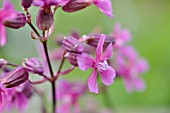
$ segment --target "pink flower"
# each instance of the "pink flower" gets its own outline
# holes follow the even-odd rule
[[[115,23],[114,28],[114,30],[112,34],[116,41],[115,42],[114,46],[115,48],[120,47],[124,45],[131,40],[131,36],[130,32],[126,29],[125,28],[121,29],[121,24],[119,23]]]
[[[145,89],[145,84],[143,80],[139,77],[139,74],[146,72],[148,69],[148,64],[146,60],[144,59],[139,58],[137,53],[134,49],[134,48],[130,46],[125,46],[127,47],[123,47],[117,52],[116,59],[117,72],[119,76],[123,78],[124,82],[124,84],[126,88],[127,91],[130,92],[134,89],[139,90],[137,91],[141,91]]]
[[[112,8],[111,0],[93,0],[94,5],[96,5],[99,9],[101,12],[110,17],[113,17],[113,13]]]
[[[82,55],[79,55],[77,59],[78,59],[78,65],[81,70],[86,70],[90,68],[93,68],[92,74],[89,76],[88,81],[88,85],[90,92],[98,93],[98,89],[97,80],[96,81],[97,77],[97,71],[99,71],[100,72],[103,84],[107,85],[111,85],[112,84],[114,79],[116,75],[115,71],[112,67],[108,65],[107,60],[109,58],[112,56],[112,43],[110,43],[108,47],[106,49],[104,53],[102,55],[103,50],[103,46],[105,38],[105,36],[106,35],[102,34],[97,47],[96,50],[96,58],[92,58],[94,57],[88,55],[88,54],[83,53]]]
[[[0,88],[4,91],[1,93],[2,97],[2,102],[0,104],[0,110],[2,111],[6,109],[8,110],[12,110],[10,109],[14,106],[20,111],[24,111],[22,110],[26,109],[28,101],[28,97],[29,98],[31,97],[27,95],[31,92],[29,91],[32,91],[30,86],[30,88],[26,88],[28,87],[28,82],[26,82],[26,83],[16,87],[12,88],[4,88],[2,87]],[[27,92],[24,91],[27,90]]]
[[[113,14],[111,0],[63,0],[65,4],[66,5],[61,5],[64,11],[69,12],[73,12],[83,9],[92,4],[93,4],[98,7],[99,10],[106,15],[110,17],[114,17],[113,16],[112,12]]]
[[[33,3],[35,6],[48,7],[53,5],[57,5],[57,0],[34,0]]]
[[[65,80],[60,80],[58,86],[57,94],[58,98],[61,102],[61,104],[58,110],[58,113],[69,113],[71,109],[71,107],[74,107],[74,113],[80,113],[80,112],[78,104],[78,100],[80,97],[81,96],[82,96],[86,89],[85,84],[77,82],[72,83]]]
[[[3,2],[3,5],[1,9],[0,10],[0,46],[4,46],[6,43],[6,33],[5,28],[3,24],[5,21],[11,19],[15,18],[15,14],[13,13],[14,11],[13,5],[9,2],[6,0]]]

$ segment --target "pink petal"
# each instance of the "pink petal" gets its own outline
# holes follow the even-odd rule
[[[96,49],[96,58],[97,60],[101,60],[102,56],[103,48],[104,41],[105,39],[105,35],[103,34],[101,34],[101,36]]]
[[[78,55],[77,57],[78,67],[82,70],[87,70],[87,69],[92,67],[94,65],[94,61],[92,57],[87,54],[81,54],[83,55]]]
[[[4,26],[0,24],[0,46],[4,46],[6,43],[6,34],[5,27]]]
[[[110,17],[113,17],[112,10],[112,5],[110,0],[94,0],[94,4],[98,7],[100,11]]]
[[[145,88],[145,84],[144,80],[141,79],[136,77],[137,78],[135,78],[132,80],[134,87],[137,91],[143,91]]]
[[[133,88],[133,86],[130,79],[128,79],[124,78],[124,84],[127,92],[130,92],[128,93],[132,92]]]
[[[113,35],[116,39],[118,36],[121,32],[121,27],[120,23],[116,22],[114,26],[114,27]]]
[[[58,3],[62,6],[66,5],[70,0],[57,0]]]
[[[22,110],[26,109],[27,105],[27,99],[25,95],[21,93],[17,93],[16,96],[16,105],[18,109],[18,110]]]
[[[149,69],[149,65],[146,59],[140,59],[137,63],[136,67],[137,67],[138,72],[141,73],[145,72]]]
[[[121,34],[121,38],[122,38],[124,42],[127,42],[131,40],[131,34],[127,29],[123,29]]]
[[[111,42],[108,47],[106,49],[103,55],[103,60],[107,60],[109,58],[113,55],[113,47]]]
[[[58,112],[55,113],[69,113],[71,109],[71,104],[66,102],[67,103],[64,103],[59,107]]]
[[[93,92],[97,94],[98,92],[98,87],[96,79],[97,79],[97,70],[98,69],[94,68],[91,75],[89,76],[88,81],[88,85],[90,92]]]
[[[114,69],[110,66],[109,66],[107,70],[100,71],[101,76],[103,84],[107,85],[111,85],[112,84],[115,77],[116,77],[116,73]]]

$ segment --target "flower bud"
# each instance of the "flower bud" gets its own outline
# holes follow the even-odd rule
[[[29,74],[25,68],[20,66],[14,69],[8,73],[6,73],[6,74],[0,81],[0,82],[4,87],[9,88],[17,86],[23,83],[28,80]]]
[[[54,21],[53,16],[53,14],[50,8],[42,8],[44,9],[40,9],[37,15],[36,20],[36,24],[40,30],[47,30],[52,26]]]
[[[0,59],[0,68],[1,70],[2,66],[7,64],[9,63],[5,60],[1,58]]]
[[[30,59],[25,59],[23,63],[23,66],[30,72],[34,74],[37,74],[42,75],[43,73],[43,67],[40,61],[36,58],[28,58]]]
[[[90,46],[97,47],[99,41],[101,36],[100,34],[93,34],[91,35],[87,35],[86,38],[87,38],[86,43],[90,45]],[[106,36],[103,47],[106,48],[107,48],[107,47],[110,43],[114,44],[115,43],[115,39],[113,37],[106,35],[105,34],[105,38]]]
[[[34,0],[21,0],[21,3],[24,8],[29,8],[31,5],[33,1]]]
[[[77,54],[73,53],[69,53],[68,58],[68,62],[74,66],[78,66],[77,59]]]
[[[27,21],[26,22],[26,17],[24,13],[18,12],[14,12],[16,16],[15,18],[8,20],[6,20],[3,24],[7,27],[14,28],[12,29],[17,29],[25,26],[25,24]]]
[[[66,39],[62,42],[62,46],[66,51],[76,53],[82,53],[83,52],[83,48],[80,44],[80,43],[76,38],[72,37],[69,37],[65,38]]]
[[[85,8],[90,5],[91,5],[91,2],[90,2],[86,0],[70,0],[67,4],[62,7],[63,10],[67,12],[74,12]]]

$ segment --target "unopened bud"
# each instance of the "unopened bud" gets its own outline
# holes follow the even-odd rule
[[[23,83],[28,80],[29,72],[28,74],[27,70],[23,67],[20,66],[16,68],[11,71],[4,76],[0,81],[2,85],[6,88],[9,88],[17,86]]]
[[[73,53],[69,53],[68,58],[68,62],[74,66],[78,66],[77,59],[77,54]]]
[[[66,51],[76,53],[82,53],[83,52],[83,48],[80,44],[80,43],[76,38],[72,37],[69,37],[65,38],[66,39],[62,42],[62,46]]]
[[[53,16],[53,14],[50,8],[42,8],[44,9],[40,9],[37,15],[36,20],[36,24],[40,30],[47,30],[52,26],[54,21]]]
[[[17,29],[25,26],[25,25],[27,21],[26,22],[26,17],[24,13],[18,12],[14,12],[16,16],[15,18],[8,20],[6,20],[3,24],[7,27],[14,28],[12,29]]]
[[[23,66],[30,72],[36,74],[42,75],[43,73],[43,67],[40,61],[36,58],[28,58],[30,59],[25,59],[23,63]]]
[[[33,1],[34,0],[21,0],[21,3],[24,8],[29,8],[31,5]]]
[[[97,47],[99,41],[101,36],[100,34],[94,34],[86,36],[87,40],[86,39],[87,44],[91,45],[89,46]],[[106,36],[103,47],[106,48],[107,48],[107,47],[110,43],[114,44],[115,43],[115,39],[113,37],[106,35],[105,34],[105,38]]]
[[[70,0],[67,4],[62,7],[63,10],[67,12],[74,12],[85,8],[90,5],[92,5],[90,4],[92,3],[87,0]]]

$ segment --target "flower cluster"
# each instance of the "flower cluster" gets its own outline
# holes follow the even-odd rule
[[[21,59],[21,65],[12,63],[9,61],[2,58],[0,60],[0,112],[15,106],[20,112],[27,108],[28,101],[36,92],[43,101],[45,93],[35,84],[41,84],[45,82],[51,83],[52,93],[52,113],[67,113],[72,112],[72,106],[74,108],[73,112],[80,113],[80,108],[78,104],[79,98],[89,91],[98,94],[100,89],[102,94],[107,92],[101,89],[104,87],[112,85],[116,77],[121,77],[123,80],[127,91],[129,92],[135,89],[140,91],[144,89],[145,87],[144,81],[138,75],[148,70],[148,65],[146,59],[140,57],[134,48],[127,43],[131,40],[131,33],[126,29],[121,29],[119,23],[116,23],[113,33],[109,35],[100,32],[81,35],[75,31],[66,36],[57,36],[56,47],[55,51],[49,52],[47,42],[50,38],[55,28],[54,23],[55,13],[58,8],[62,8],[63,11],[71,13],[81,10],[91,5],[95,5],[100,11],[109,17],[113,17],[113,13],[112,9],[111,0],[21,0],[20,4],[25,13],[15,10],[12,4],[8,1],[4,0],[2,7],[0,10],[0,46],[5,46],[6,42],[6,38],[5,27],[16,29],[21,28],[28,24],[32,30],[30,37],[34,40],[39,40],[42,45],[38,45],[38,49],[41,57],[41,60],[35,57]],[[92,71],[88,78],[87,82],[81,82],[78,80],[71,82],[59,78],[71,72],[77,68],[85,72],[90,68]],[[29,11],[32,6],[38,7],[39,9],[36,16],[36,24],[38,31],[32,22],[32,18]],[[60,63],[57,71],[54,73],[51,63],[52,60],[56,60]],[[61,69],[67,60],[71,67],[65,70]],[[40,80],[31,80],[31,75],[43,78]],[[45,103],[42,103],[43,107],[42,109],[43,113],[49,112],[46,108]],[[99,77],[104,85],[99,85]],[[39,33],[40,30],[42,34]]]

